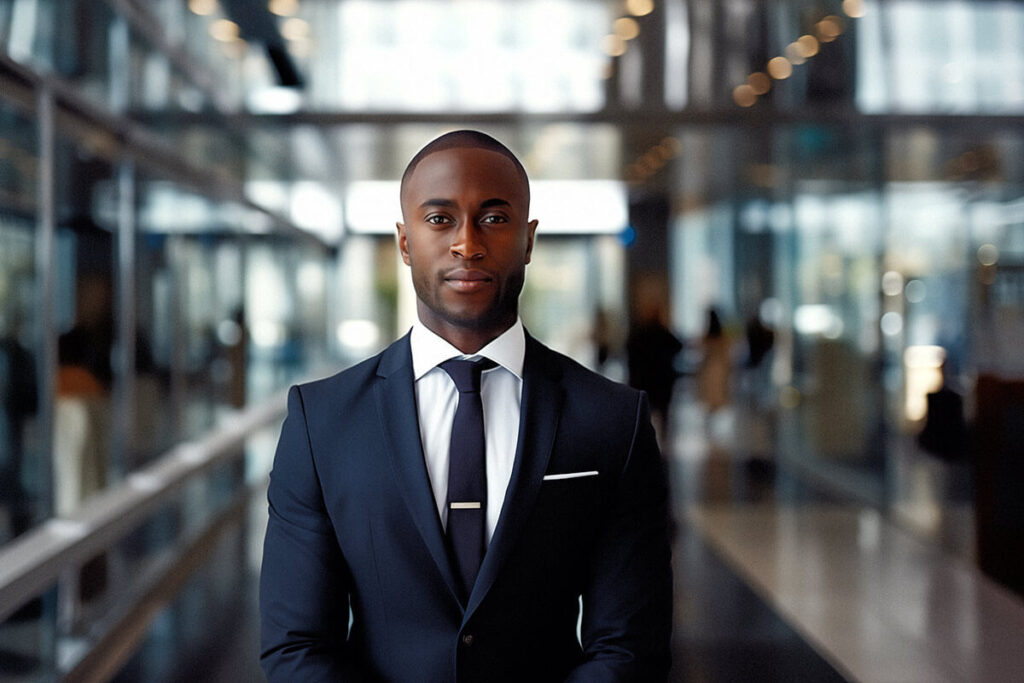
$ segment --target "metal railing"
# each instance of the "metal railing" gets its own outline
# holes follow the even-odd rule
[[[238,412],[224,421],[223,425],[196,440],[179,444],[147,466],[130,474],[120,483],[105,490],[86,502],[75,515],[51,519],[0,548],[0,621],[4,620],[20,607],[49,589],[67,571],[77,569],[81,564],[112,546],[142,524],[187,482],[201,475],[216,464],[245,457],[241,447],[250,435],[282,419],[286,411],[285,392],[280,392],[256,406]]]

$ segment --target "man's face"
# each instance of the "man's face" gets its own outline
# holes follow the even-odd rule
[[[421,160],[403,187],[401,201],[404,223],[398,223],[398,243],[404,262],[411,267],[420,320],[431,330],[452,342],[467,335],[485,340],[493,339],[516,321],[518,299],[531,253],[537,221],[527,221],[529,188],[511,160],[499,153],[479,148],[456,148],[434,152]]]

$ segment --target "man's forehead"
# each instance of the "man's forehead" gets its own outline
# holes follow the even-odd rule
[[[520,172],[515,163],[504,154],[482,146],[462,145],[433,150],[422,158],[411,171],[402,186],[402,196],[411,188],[420,189],[421,184],[444,180],[453,173],[463,173],[475,181],[492,183],[497,179],[508,193],[529,192],[528,181],[524,174]]]
[[[440,164],[451,164],[468,165],[480,170],[496,168],[508,169],[513,172],[517,170],[513,161],[500,152],[480,146],[468,145],[460,145],[433,150],[422,158],[412,170],[409,179],[415,178],[418,171],[425,167],[435,168]]]

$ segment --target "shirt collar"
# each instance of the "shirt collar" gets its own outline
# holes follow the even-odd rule
[[[413,363],[414,379],[418,380],[440,363],[453,358],[465,358],[486,357],[514,374],[517,378],[522,379],[525,350],[525,331],[520,318],[508,329],[476,353],[468,355],[463,353],[447,341],[427,328],[418,319],[413,325],[410,337],[410,341]]]

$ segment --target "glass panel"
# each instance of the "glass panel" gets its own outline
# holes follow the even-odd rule
[[[613,238],[586,237],[562,238],[540,235],[535,243],[520,304],[524,324],[539,340],[591,367],[596,368],[600,365],[596,346],[595,331],[598,316],[603,315],[612,320],[619,319],[624,310],[623,293],[625,289],[623,246]]]
[[[123,474],[123,464],[113,460],[112,413],[114,326],[114,226],[93,211],[94,194],[111,183],[113,169],[109,164],[63,137],[59,137],[56,152],[58,218],[55,323],[58,336],[58,368],[54,423],[54,502],[56,515],[72,515],[86,500]]]
[[[857,103],[862,110],[872,112],[896,111],[929,112],[1013,113],[1024,110],[1024,8],[1019,3],[997,2],[972,3],[961,0],[926,2],[919,0],[899,0],[888,2],[864,0],[864,16],[858,23],[857,48],[858,52]]]
[[[322,366],[327,360],[327,320],[326,297],[330,274],[326,257],[303,246],[278,239],[268,238],[252,245],[247,254],[246,269],[246,308],[251,336],[249,371],[249,401],[257,401],[299,379],[316,366]]]
[[[40,312],[37,305],[36,236],[36,206],[34,201],[38,167],[35,124],[0,100],[0,404],[0,546],[46,517],[50,469],[40,448],[38,426],[40,356],[36,342]]]

